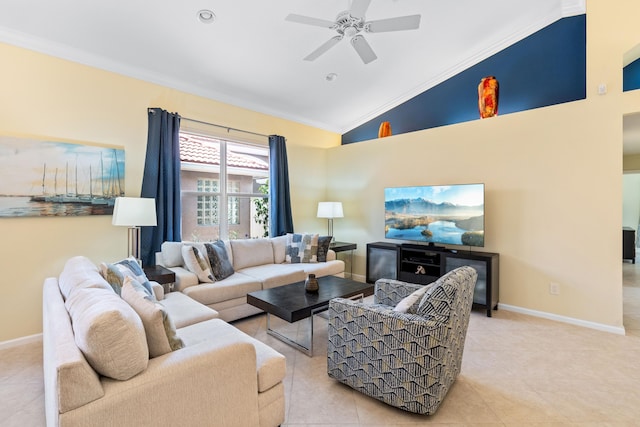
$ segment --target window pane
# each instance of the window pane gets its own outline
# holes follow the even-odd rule
[[[268,147],[227,141],[205,136],[180,132],[181,148],[182,228],[183,240],[209,241],[217,239],[259,237],[265,237],[268,229],[268,181]],[[225,170],[227,175],[220,175],[220,170]],[[221,156],[226,150],[226,156]]]
[[[257,220],[261,218],[258,214],[260,203],[264,203],[265,208],[269,204],[262,201],[267,199],[252,197],[229,197],[229,204],[237,204],[238,208],[237,222],[231,222],[232,215],[230,216],[229,231],[229,239],[258,238],[267,237],[268,229],[268,222],[266,227]],[[262,217],[268,220],[268,216]]]

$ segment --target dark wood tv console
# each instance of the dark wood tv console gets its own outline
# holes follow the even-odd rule
[[[412,283],[427,284],[432,282],[453,269],[465,265],[475,268],[478,273],[478,278],[474,292],[474,308],[484,308],[490,318],[493,310],[497,310],[499,294],[499,254],[495,253],[466,250],[454,250],[443,248],[431,247],[425,244],[399,244],[387,242],[376,242],[367,244],[367,264],[366,281],[373,284],[379,278],[395,279]]]

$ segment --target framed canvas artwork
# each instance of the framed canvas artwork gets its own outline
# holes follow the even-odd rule
[[[112,215],[116,197],[124,196],[124,173],[125,157],[123,148],[90,145],[12,137],[0,136],[0,217],[65,216],[96,215]]]

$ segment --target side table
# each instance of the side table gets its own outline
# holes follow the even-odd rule
[[[173,285],[175,282],[175,273],[167,268],[160,265],[153,265],[155,266],[142,267],[145,274],[150,281],[154,281],[162,285],[165,293],[171,292],[173,289]]]
[[[353,272],[353,251],[357,249],[357,244],[355,243],[343,242],[335,241],[330,244],[329,250],[330,249],[337,253],[349,251],[350,253],[349,266],[350,270],[350,274],[349,278],[352,278]]]

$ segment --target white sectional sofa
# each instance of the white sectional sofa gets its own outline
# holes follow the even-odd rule
[[[175,272],[176,278],[174,289],[217,311],[221,320],[230,321],[260,313],[260,309],[246,303],[246,295],[250,292],[261,290],[305,280],[308,274],[312,273],[319,277],[333,275],[344,277],[345,264],[342,260],[338,260],[334,251],[328,249],[325,262],[286,263],[287,235],[273,238],[229,240],[224,242],[226,250],[235,272],[229,277],[209,283],[201,283],[197,274],[187,269],[182,250],[185,245],[199,247],[201,252],[206,252],[202,243],[184,242],[163,242],[160,252],[156,254],[156,263],[164,266]]]
[[[262,426],[274,427],[284,422],[285,401],[283,381],[287,363],[283,355],[218,318],[218,313],[179,292],[164,295],[162,286],[154,283],[153,290],[157,302],[140,286],[135,290],[130,279],[122,288],[120,297],[102,276],[98,267],[85,257],[76,257],[69,260],[59,278],[46,278],[43,287],[43,351],[46,419],[48,426],[131,426],[149,425],[194,426],[216,425],[228,427]],[[132,292],[155,307],[162,306],[168,315],[161,320],[160,327],[164,339],[170,336],[169,330],[181,341],[180,348],[173,348],[171,339],[166,353],[150,357],[153,345],[149,335],[148,318],[127,298]]]

